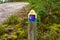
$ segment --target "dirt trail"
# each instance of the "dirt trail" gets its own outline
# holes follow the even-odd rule
[[[16,12],[24,7],[25,7],[30,3],[24,2],[15,2],[11,3],[8,3],[0,4],[0,23],[2,22],[7,18],[9,17],[7,16],[14,14],[12,13],[16,13]]]

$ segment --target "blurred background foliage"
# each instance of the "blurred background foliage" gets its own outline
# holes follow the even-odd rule
[[[37,17],[38,21],[38,40],[60,40],[59,38],[60,36],[59,37],[60,33],[59,30],[60,32],[60,25],[59,27],[60,23],[60,9],[59,11],[60,7],[60,0],[29,0],[31,8],[32,9],[33,9],[37,12],[38,18]],[[40,35],[40,36],[39,37],[39,35]]]
[[[51,17],[54,17],[54,19],[56,19],[60,13],[60,10],[59,9],[60,9],[60,5],[59,4],[60,4],[60,0],[57,0],[57,1],[56,0],[29,0],[30,4],[31,5],[32,9],[35,9],[38,15],[40,15],[38,16],[39,18],[41,18],[41,19],[45,19],[45,18],[43,18],[43,17],[46,17],[47,18],[47,16],[51,16]],[[42,16],[44,16],[42,17]],[[53,15],[53,16],[52,16]],[[40,17],[39,16],[40,16]]]

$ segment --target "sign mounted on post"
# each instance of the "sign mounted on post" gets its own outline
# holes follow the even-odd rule
[[[37,15],[35,11],[33,10],[32,9],[28,15],[28,22],[37,22]]]
[[[37,13],[33,10],[31,10],[28,15],[28,40],[37,40]]]

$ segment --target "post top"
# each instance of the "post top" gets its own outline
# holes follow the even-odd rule
[[[37,17],[37,12],[36,14],[35,10],[32,9],[29,13],[28,16],[29,18],[29,15],[35,15],[36,19]]]
[[[37,22],[37,15],[35,11],[35,10],[32,9],[29,13],[28,16],[28,22]]]

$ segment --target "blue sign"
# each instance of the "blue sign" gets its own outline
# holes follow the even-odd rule
[[[29,14],[28,22],[36,22],[36,20],[35,15],[31,14],[30,16]]]

